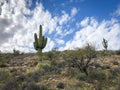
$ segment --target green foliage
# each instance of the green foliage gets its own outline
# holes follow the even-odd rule
[[[40,61],[42,61],[42,49],[45,48],[45,47],[47,43],[47,38],[44,36],[42,36],[42,25],[40,25],[39,37],[38,39],[36,32],[34,35],[35,42],[34,40],[33,44],[36,51],[37,49],[38,53],[39,57],[38,55]]]
[[[9,72],[4,69],[0,69],[0,83],[6,82],[6,80],[10,78],[10,76]]]
[[[0,67],[6,67],[7,66],[5,60],[6,59],[5,55],[1,54],[0,55]]]
[[[115,53],[116,55],[120,55],[120,50],[116,50]]]
[[[108,41],[107,40],[103,38],[103,39],[102,43],[105,50],[107,51],[108,45]]]
[[[0,61],[0,67],[6,67],[7,66],[5,62],[4,61]]]
[[[95,58],[97,53],[96,52],[95,47],[89,44],[88,44],[83,48],[85,49],[86,57],[89,58]]]
[[[52,50],[47,53],[47,56],[49,60],[53,61],[59,59],[59,50],[58,52],[57,48],[53,48]]]
[[[88,68],[91,66],[92,62],[91,64],[92,58],[95,58],[96,56],[96,52],[94,47],[89,44],[88,44],[82,49],[78,49],[76,53],[74,54],[78,55],[73,59],[73,62],[81,72],[86,74],[88,77]]]
[[[89,75],[89,78],[94,81],[96,80],[100,81],[104,81],[107,80],[107,76],[102,70],[98,69],[95,69],[91,71]]]
[[[19,55],[20,53],[20,51],[15,49],[14,47],[13,52],[14,55]]]

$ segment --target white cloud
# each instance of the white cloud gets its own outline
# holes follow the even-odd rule
[[[55,30],[57,22],[58,22],[56,17],[54,17],[52,18],[51,14],[46,10],[45,12],[44,8],[41,3],[36,6],[34,10],[30,11],[30,9],[26,7],[26,3],[26,1],[24,0],[12,0],[8,2],[4,1],[2,6],[1,6],[0,23],[0,32],[1,30],[0,37],[0,48],[3,52],[10,51],[12,51],[14,47],[15,48],[21,51],[29,52],[32,51],[36,51],[33,48],[33,44],[34,38],[33,34],[39,32],[39,25],[42,24],[43,26],[43,33],[47,33],[48,32],[49,34],[53,32]],[[48,49],[49,51],[51,46],[54,46],[54,42],[49,39],[48,42],[50,43],[50,47]],[[29,0],[30,2],[27,2],[28,4],[27,5],[30,6],[30,4],[31,6],[31,0]],[[24,15],[27,15],[31,17],[27,17]]]
[[[120,16],[120,4],[117,9],[113,14],[119,16]]]
[[[57,39],[59,38],[55,39],[58,44],[60,44],[60,45],[65,43],[65,41],[61,39]]]
[[[87,24],[85,24],[83,28],[82,26],[75,34],[74,38],[66,43],[65,48],[64,46],[63,50],[68,49],[74,49],[76,47],[83,47],[86,43],[90,43],[95,44],[95,45],[97,48],[98,49],[103,49],[102,43],[102,39],[104,38],[108,40],[108,49],[116,50],[120,49],[120,41],[119,43],[120,37],[120,22],[119,24],[118,20],[114,19],[108,20],[103,20],[102,22],[98,22],[95,18],[91,17],[88,17],[87,20]],[[80,22],[80,23],[84,21],[86,22],[86,17],[84,20]]]
[[[59,24],[62,25],[65,23],[66,23],[70,20],[70,16],[64,11],[62,11],[62,15],[63,14],[60,19]]]
[[[52,40],[49,37],[48,43],[51,45],[47,45],[45,51],[49,50],[52,48],[53,48],[55,39],[58,38],[56,35],[60,35],[64,37],[67,35],[72,33],[73,32],[72,29],[66,29],[62,27],[67,24],[72,17],[77,13],[77,9],[76,8],[72,8],[71,13],[69,14],[64,11],[61,12],[63,13],[59,16],[52,16],[52,15],[49,11],[44,9],[43,5],[40,3],[36,3],[36,7],[32,10],[31,10],[27,7],[30,7],[32,4],[32,0],[26,1],[28,0],[11,0],[8,2],[3,0],[1,7],[0,18],[0,32],[1,30],[0,37],[0,49],[5,52],[6,51],[12,51],[13,48],[15,48],[21,51],[30,52],[35,51],[33,47],[34,36],[32,35],[35,33],[39,33],[39,26],[40,24],[43,25],[43,34],[49,34],[51,35],[54,31],[55,35],[53,35],[53,37],[57,37]],[[65,40],[60,39],[59,39],[57,43],[62,44],[66,43],[63,41]]]
[[[80,25],[84,27],[85,26],[87,26],[89,22],[89,18],[88,17],[86,18],[82,21],[81,20]]]
[[[74,6],[71,11],[71,15],[72,17],[76,15],[78,11]]]
[[[54,41],[49,38],[48,37],[48,42],[44,50],[44,51],[48,51],[53,49],[55,45]]]
[[[60,47],[60,50],[68,49],[72,49],[76,47],[81,47],[87,42],[93,42],[98,45],[101,50],[102,47],[101,42],[103,37],[107,39],[109,43],[109,49],[118,49],[120,48],[119,44],[120,46],[119,38],[120,40],[120,24],[117,19],[105,20],[101,21],[103,22],[99,22],[93,17],[87,17],[83,20],[81,21],[77,24],[78,28],[77,29],[79,30],[75,30],[76,28],[75,26],[74,29],[69,26],[69,21],[73,22],[72,21],[73,18],[74,20],[74,16],[78,13],[78,9],[77,9],[74,7],[71,9],[70,14],[64,11],[62,11],[62,14],[58,16],[52,16],[52,15],[49,11],[44,9],[43,5],[41,3],[37,3],[35,8],[32,10],[29,9],[30,6],[32,2],[32,0],[9,0],[9,2],[6,1],[8,0],[3,0],[2,3],[0,2],[0,49],[1,50],[5,52],[7,51],[12,52],[13,49],[15,48],[21,51],[28,52],[33,52],[35,51],[33,47],[34,35],[32,34],[40,32],[39,31],[39,26],[40,24],[43,25],[43,34],[52,35],[51,39],[48,35],[48,43],[45,49],[43,50],[46,51],[51,50],[55,45],[56,43],[60,45],[62,45],[62,47]],[[68,41],[63,40],[63,38],[72,33],[74,32],[75,33],[74,37]],[[26,6],[26,3],[28,3],[28,6]],[[63,46],[65,43],[65,47]],[[117,13],[119,11],[118,9]]]

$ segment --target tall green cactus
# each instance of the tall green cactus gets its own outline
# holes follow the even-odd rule
[[[103,43],[103,46],[107,52],[108,43],[107,40],[103,38],[102,45]]]
[[[38,38],[36,33],[34,33],[34,36],[35,42],[33,42],[33,44],[36,51],[37,49],[39,60],[42,61],[42,49],[45,48],[45,47],[47,43],[47,38],[44,36],[42,36],[42,25],[40,25],[39,38]]]

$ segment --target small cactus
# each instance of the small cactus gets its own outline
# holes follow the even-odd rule
[[[36,51],[37,49],[38,53],[39,57],[38,55],[40,61],[42,61],[42,49],[44,49],[47,43],[47,38],[44,36],[42,36],[42,25],[40,25],[40,28],[39,37],[38,39],[36,32],[34,35],[35,42],[34,40],[33,44]]]
[[[107,52],[108,45],[108,41],[107,40],[103,38],[102,45],[103,43],[103,46]]]

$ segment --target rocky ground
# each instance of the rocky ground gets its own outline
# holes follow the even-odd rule
[[[12,55],[7,58],[5,67],[1,67],[0,70],[4,69],[8,73],[11,75],[6,75],[1,74],[3,72],[0,72],[0,77],[1,82],[0,83],[0,87],[2,87],[3,85],[4,88],[3,90],[61,90],[59,89],[68,90],[120,90],[119,84],[120,84],[119,79],[120,81],[120,56],[118,55],[108,56],[101,58],[100,57],[92,59],[93,64],[90,67],[91,72],[90,72],[89,76],[87,76],[79,71],[77,68],[72,65],[71,60],[57,60],[53,62],[46,60],[43,61],[38,64],[37,56],[34,54],[25,54],[21,55]],[[3,76],[6,76],[4,75],[11,77],[9,78],[4,78],[4,80],[3,81]],[[7,79],[9,82],[8,84],[6,81]],[[10,87],[12,83],[12,85],[14,86]],[[33,89],[29,89],[31,88],[31,85]],[[13,83],[15,82],[19,82],[17,83]],[[4,87],[8,87],[9,88],[6,88]],[[13,81],[15,81],[14,82],[10,82]],[[3,84],[5,83],[5,86]],[[34,89],[37,88],[39,89]]]

